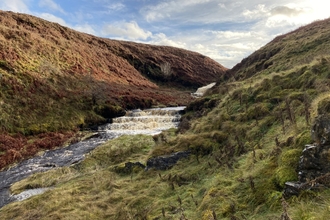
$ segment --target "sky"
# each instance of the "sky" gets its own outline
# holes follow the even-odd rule
[[[79,31],[106,38],[131,41],[142,43],[173,46],[198,52],[215,60],[227,68],[231,68],[253,52],[266,44],[279,35],[289,32],[314,21],[330,17],[330,0],[213,0],[0,0],[0,10],[18,12],[33,15],[68,27]]]

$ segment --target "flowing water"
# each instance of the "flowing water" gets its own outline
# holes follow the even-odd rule
[[[164,130],[178,126],[180,119],[180,112],[184,110],[185,107],[170,107],[168,108],[158,108],[143,110],[138,110],[128,111],[125,116],[113,119],[113,122],[99,127],[99,128],[95,135],[88,139],[68,146],[63,148],[47,151],[42,155],[24,161],[19,164],[4,171],[0,172],[0,208],[9,203],[15,201],[20,201],[41,193],[52,189],[46,188],[32,189],[23,192],[17,195],[11,195],[9,190],[11,185],[37,172],[43,172],[58,167],[69,166],[79,162],[84,159],[86,153],[87,153],[106,141],[117,137],[126,134],[132,135],[137,134],[143,134],[154,135],[159,133]]]

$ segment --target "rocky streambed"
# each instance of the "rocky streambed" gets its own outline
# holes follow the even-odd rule
[[[48,171],[57,167],[69,166],[73,164],[78,163],[83,160],[86,154],[105,142],[121,135],[128,134],[132,135],[137,134],[145,134],[154,135],[161,132],[163,130],[178,126],[180,119],[180,112],[184,110],[185,107],[173,107],[169,108],[158,108],[143,110],[136,110],[127,112],[126,116],[114,119],[112,123],[100,126],[98,131],[90,138],[63,148],[46,151],[41,155],[24,161],[15,166],[11,167],[4,171],[0,172],[0,208],[14,201],[21,201],[34,195],[42,193],[49,189],[45,188],[29,190],[25,191],[18,195],[11,195],[10,190],[10,186],[14,183],[19,181],[35,173]]]

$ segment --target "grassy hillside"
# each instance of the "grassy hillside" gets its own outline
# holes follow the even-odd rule
[[[226,68],[209,58],[197,53],[172,47],[156,46],[119,41],[101,38],[78,32],[55,23],[52,23],[30,15],[0,11],[0,131],[2,135],[0,143],[0,169],[13,162],[34,154],[42,146],[30,143],[36,141],[46,141],[48,148],[55,147],[55,142],[51,140],[52,135],[71,134],[78,129],[85,128],[104,122],[109,118],[124,114],[125,109],[146,108],[153,106],[185,105],[191,100],[190,93],[199,86],[214,81],[224,74]],[[16,139],[17,144],[8,148],[7,144],[12,138]],[[37,136],[43,134],[43,139]]]
[[[11,188],[14,193],[37,187],[55,187],[51,191],[24,201],[8,205],[0,210],[0,215],[7,219],[180,219],[279,219],[283,213],[294,219],[330,219],[330,191],[326,189],[320,192],[307,191],[286,201],[282,199],[282,193],[285,182],[298,180],[296,170],[300,156],[305,144],[311,143],[310,132],[311,125],[318,112],[328,111],[329,101],[330,56],[327,50],[329,47],[327,37],[330,31],[329,20],[323,20],[312,24],[277,38],[244,60],[230,71],[232,78],[226,82],[220,83],[202,98],[196,100],[189,105],[178,131],[170,130],[152,138],[148,136],[126,136],[110,141],[91,153],[85,161],[72,167],[57,169],[46,173],[38,174],[16,184]],[[182,160],[170,170],[163,171],[134,169],[128,170],[123,168],[126,162],[146,162],[147,158],[176,152],[189,149],[193,154],[187,159]]]

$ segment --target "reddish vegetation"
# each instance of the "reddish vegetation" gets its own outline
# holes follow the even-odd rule
[[[0,152],[4,152],[0,156],[0,170],[5,167],[13,163],[20,161],[25,158],[35,155],[38,151],[43,150],[49,150],[54,148],[54,147],[63,145],[65,141],[66,141],[75,134],[72,132],[60,133],[56,133],[52,132],[50,133],[37,135],[36,137],[27,137],[18,134],[14,136],[7,134],[0,134]]]

